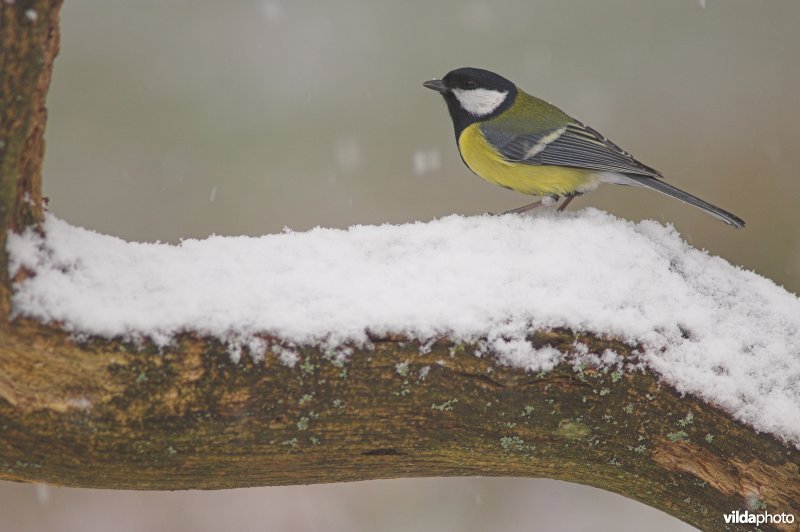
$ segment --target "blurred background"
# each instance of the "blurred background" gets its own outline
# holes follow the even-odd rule
[[[486,183],[468,171],[459,158],[445,105],[420,83],[463,65],[492,69],[599,130],[642,161],[662,171],[672,183],[746,219],[747,229],[738,232],[693,208],[650,191],[608,186],[571,203],[572,210],[592,205],[631,220],[650,218],[674,224],[690,243],[764,275],[795,292],[800,292],[800,61],[800,2],[733,0],[550,0],[377,2],[373,0],[308,1],[66,0],[62,14],[62,44],[50,92],[44,188],[52,212],[72,223],[135,240],[176,242],[188,237],[273,233],[281,230],[427,220],[453,213],[475,214],[508,210],[531,200]],[[467,530],[687,530],[686,525],[637,503],[595,489],[546,480],[428,479],[198,493],[145,493],[62,489],[0,483],[0,527],[4,530]]]

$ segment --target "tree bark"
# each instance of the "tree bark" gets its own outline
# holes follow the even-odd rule
[[[0,229],[15,230],[32,225],[39,226],[42,218],[41,171],[44,152],[44,134],[46,118],[45,99],[50,82],[54,58],[58,52],[59,38],[59,16],[61,0],[23,0],[13,1],[4,0],[0,5],[0,133]],[[0,294],[0,319],[5,319],[9,313],[9,282],[7,269],[6,234],[6,230],[0,232]]]
[[[58,2],[1,3],[2,81],[0,88],[0,360],[0,479],[99,488],[152,489],[210,489],[403,477],[476,475],[546,477],[592,485],[636,499],[705,530],[724,529],[723,514],[736,510],[788,512],[800,519],[800,452],[731,418],[728,414],[693,397],[682,396],[649,372],[619,372],[564,364],[547,373],[535,374],[498,365],[493,356],[476,356],[474,347],[443,339],[427,347],[400,337],[373,338],[373,349],[355,350],[347,362],[340,364],[320,349],[302,349],[299,363],[291,369],[270,352],[261,363],[246,357],[234,364],[219,343],[187,333],[165,352],[97,339],[77,343],[56,327],[24,319],[9,320],[11,280],[7,275],[6,230],[18,230],[41,221],[41,168],[45,114],[44,99],[58,42]],[[568,353],[578,340],[600,355],[608,348],[628,357],[636,347],[612,339],[554,329],[536,333],[530,341]],[[731,530],[753,528],[731,524]]]

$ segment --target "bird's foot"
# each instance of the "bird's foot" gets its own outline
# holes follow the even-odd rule
[[[577,193],[576,195],[571,195],[565,198],[565,199],[562,204],[558,207],[557,211],[560,212],[564,210],[568,205],[573,200],[577,197]]]
[[[521,207],[509,210],[502,213],[503,214],[510,214],[523,213],[541,206],[544,205],[543,199],[538,201],[525,205]]]
[[[543,196],[540,200],[523,206],[518,208],[506,211],[503,214],[523,213],[540,207],[553,205],[555,203],[559,200],[559,196]]]

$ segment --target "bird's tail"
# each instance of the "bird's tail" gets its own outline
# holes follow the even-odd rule
[[[639,185],[647,187],[697,207],[703,210],[709,214],[738,229],[744,228],[745,223],[742,219],[731,213],[717,207],[699,198],[668,184],[657,178],[645,176],[627,174],[624,176]]]

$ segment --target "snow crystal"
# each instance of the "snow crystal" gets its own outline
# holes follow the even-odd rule
[[[460,17],[463,24],[467,29],[486,31],[490,30],[494,22],[494,9],[489,3],[482,1],[474,1],[466,4],[461,8]]]
[[[267,22],[272,23],[278,22],[282,18],[283,12],[283,8],[282,4],[276,1],[265,1],[262,5],[261,11],[264,18]]]
[[[278,356],[281,362],[285,365],[290,367],[294,367],[300,359],[300,358],[297,352],[289,348],[282,346],[278,345],[271,348]]]
[[[41,506],[47,506],[50,500],[50,487],[45,483],[35,483],[35,491],[36,497],[38,501]]]
[[[687,245],[673,229],[651,221],[631,223],[593,209],[567,213],[541,211],[531,216],[450,216],[433,222],[288,232],[258,237],[211,237],[204,240],[185,240],[178,245],[131,243],[70,225],[48,214],[43,238],[32,232],[8,237],[11,273],[23,267],[32,273],[14,288],[13,313],[56,322],[73,334],[151,340],[164,347],[179,332],[192,331],[225,342],[234,358],[246,349],[258,358],[269,348],[290,366],[299,360],[294,348],[315,344],[342,358],[342,346],[369,346],[369,335],[402,334],[427,344],[444,335],[458,342],[473,342],[504,363],[534,371],[547,370],[562,362],[595,363],[618,367],[622,362],[615,352],[592,355],[584,346],[575,345],[571,359],[553,348],[534,349],[525,338],[536,329],[559,327],[613,336],[642,348],[633,363],[649,368],[682,393],[692,393],[731,412],[736,418],[795,443],[800,443],[800,299],[766,279]],[[283,346],[267,345],[258,338],[282,338]]]
[[[334,146],[334,157],[339,167],[346,172],[351,173],[358,169],[362,162],[361,149],[359,142],[356,139],[348,137],[349,138],[342,138],[337,140]]]
[[[38,19],[38,13],[33,9],[29,9],[24,12],[25,16],[29,21],[34,22]]]
[[[413,171],[415,175],[421,175],[437,171],[441,166],[441,156],[437,150],[418,150],[413,153],[412,161]]]
[[[419,370],[419,380],[420,380],[424,381],[427,377],[428,374],[430,370],[430,366],[426,365]]]

